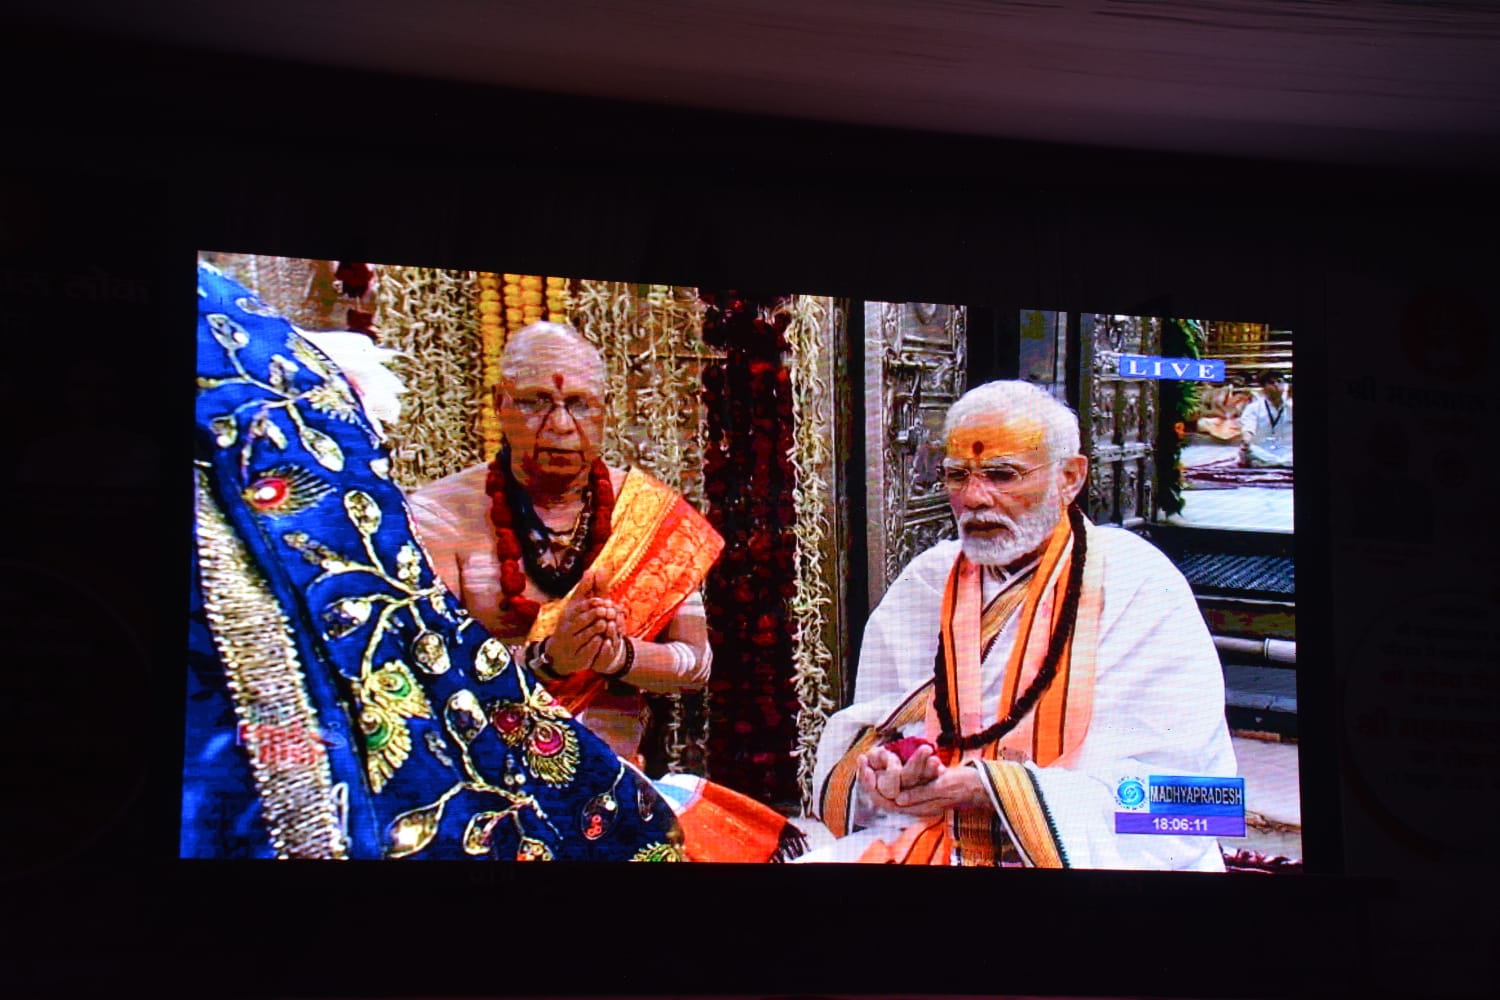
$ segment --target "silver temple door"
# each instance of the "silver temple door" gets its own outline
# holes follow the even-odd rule
[[[865,408],[867,471],[869,601],[872,609],[910,559],[937,541],[957,535],[938,473],[943,444],[943,423],[948,408],[965,391],[967,320],[965,307],[938,304],[866,302],[865,307]]]
[[[1080,404],[1078,408],[1082,445],[1091,465],[1084,509],[1093,522],[1132,526],[1155,519],[1155,445],[1159,391],[1156,380],[1122,378],[1118,373],[1120,354],[1158,355],[1161,342],[1160,320],[1153,318],[1084,313],[1080,318]]]

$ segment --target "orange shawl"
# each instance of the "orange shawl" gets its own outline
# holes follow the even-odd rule
[[[1082,742],[1091,718],[1095,658],[1102,597],[1100,560],[1094,548],[1087,554],[1076,621],[1050,685],[1023,721],[999,740],[960,756],[956,749],[944,751],[944,763],[953,766],[971,761],[1030,760],[1043,767],[1067,761]],[[950,715],[964,734],[979,732],[987,725],[980,713],[981,672],[981,568],[960,555],[950,573],[943,598],[941,631]],[[1021,605],[1017,634],[1006,666],[997,718],[1003,718],[1040,670],[1054,630],[1058,627],[1073,551],[1072,528],[1065,514],[1053,533]],[[906,828],[893,846],[877,840],[860,860],[909,864],[947,864],[958,846],[964,864],[995,864],[990,812],[978,810],[923,819]],[[936,742],[940,729],[934,698],[927,698],[926,736]]]
[[[723,539],[700,513],[669,487],[635,468],[628,472],[615,503],[610,536],[591,566],[611,598],[625,607],[630,637],[643,640],[654,639],[681,605],[701,584],[723,547]],[[607,688],[608,678],[584,669],[547,685],[552,694],[572,715],[580,713]],[[569,593],[542,606],[527,639],[536,642],[552,634],[576,586]]]

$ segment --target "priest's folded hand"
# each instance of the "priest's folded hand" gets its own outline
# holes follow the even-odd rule
[[[608,598],[599,594],[594,575],[590,574],[577,589],[564,608],[555,631],[548,640],[547,652],[553,663],[553,668],[559,675],[567,675],[591,667],[610,663],[622,638],[625,621],[624,611]]]

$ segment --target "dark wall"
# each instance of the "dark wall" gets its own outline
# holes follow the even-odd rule
[[[7,148],[0,162],[0,328],[5,350],[0,397],[13,462],[1,470],[11,532],[2,556],[11,738],[1,875],[29,930],[6,944],[0,975],[38,993],[140,981],[157,990],[226,993],[1056,992],[1209,995],[1479,993],[1494,977],[1495,804],[1495,535],[1489,510],[1497,258],[1487,175],[1409,173],[1054,148],[611,105],[19,33],[6,42]],[[550,874],[201,869],[171,863],[172,781],[189,500],[184,477],[190,392],[191,267],[195,248],[817,292],[846,296],[1268,321],[1297,332],[1299,636],[1306,846],[1313,875],[1287,882],[1033,873],[744,871]]]

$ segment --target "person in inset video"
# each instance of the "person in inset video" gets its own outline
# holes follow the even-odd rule
[[[1185,578],[1158,549],[1127,530],[1090,525],[1075,502],[1088,474],[1075,415],[1043,390],[1024,382],[993,382],[969,391],[948,412],[942,473],[961,538],[938,543],[912,560],[873,611],[864,635],[852,704],[830,718],[821,738],[814,777],[815,811],[838,840],[801,860],[887,863],[1223,870],[1223,857],[1213,837],[1115,834],[1116,790],[1124,779],[1161,775],[1233,777],[1236,763],[1224,714],[1224,685],[1216,650]]]
[[[1267,370],[1258,377],[1262,392],[1246,405],[1241,414],[1241,464],[1248,467],[1289,468],[1293,466],[1293,403],[1287,392],[1287,384],[1283,375],[1275,370]]]

